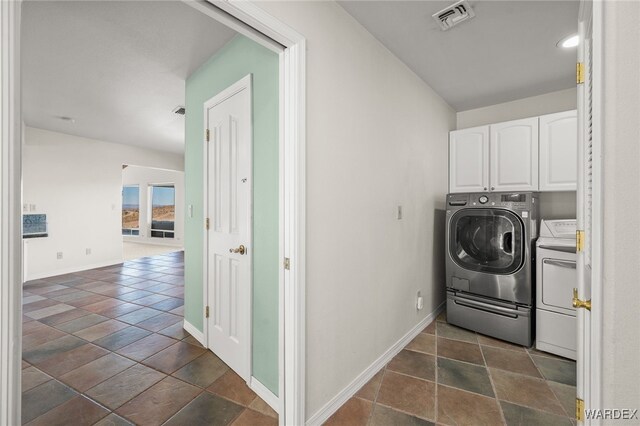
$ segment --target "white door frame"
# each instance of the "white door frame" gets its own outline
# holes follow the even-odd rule
[[[208,0],[228,15],[201,4],[198,8],[207,9],[206,13],[225,23],[244,35],[279,54],[280,69],[279,102],[280,107],[279,156],[280,166],[279,179],[280,235],[279,253],[282,263],[279,274],[279,423],[301,425],[305,422],[305,199],[306,90],[305,73],[306,42],[303,36],[251,2],[231,0],[224,1]],[[2,189],[0,201],[0,351],[0,424],[20,424],[21,331],[22,262],[21,249],[21,115],[20,92],[20,12],[22,0],[0,1],[0,167],[0,185]],[[283,267],[287,258],[288,268]]]
[[[603,322],[602,299],[602,232],[603,228],[602,143],[603,114],[602,105],[603,81],[602,69],[603,59],[602,29],[603,1],[581,0],[579,15],[579,33],[581,37],[578,52],[578,62],[585,63],[584,36],[590,26],[591,37],[592,69],[585,64],[585,83],[578,86],[578,125],[579,143],[584,143],[589,130],[586,118],[585,94],[587,79],[592,78],[592,198],[590,235],[586,238],[590,240],[591,260],[591,268],[589,276],[585,276],[585,253],[578,253],[577,263],[579,296],[584,299],[590,299],[592,303],[590,312],[578,312],[578,322],[586,314],[585,332],[577,338],[582,339],[583,345],[578,344],[578,349],[585,351],[577,356],[582,362],[577,372],[577,398],[583,399],[585,409],[603,409],[601,396],[602,378],[602,326]],[[579,229],[585,231],[585,202],[584,185],[579,179],[577,194],[577,216]],[[579,146],[578,165],[578,174],[584,176],[585,162],[584,147]],[[600,419],[593,420],[585,418],[582,423],[588,425],[602,424]]]
[[[20,37],[21,3],[17,1],[0,1],[0,144],[0,185],[1,189],[0,212],[0,425],[21,424],[21,335],[22,301],[21,204],[21,149],[22,133],[20,81]]]
[[[247,241],[242,244],[247,244],[249,250],[249,271],[248,276],[250,288],[248,294],[250,299],[248,312],[249,316],[244,332],[248,339],[248,353],[244,363],[250,379],[247,383],[251,388],[255,386],[252,367],[252,353],[253,345],[252,336],[253,280],[253,109],[252,74],[249,74],[212,97],[203,104],[204,127],[208,129],[208,120],[209,110],[220,104],[243,90],[249,90],[249,131],[252,136],[249,149],[251,159],[248,176],[249,184],[249,202],[248,207],[250,211],[247,219],[249,230]],[[205,140],[202,145],[203,149],[203,218],[210,218],[213,213],[209,211],[209,151],[210,147],[209,142]],[[210,293],[209,288],[209,252],[210,230],[205,230],[203,242],[203,312],[209,304]],[[256,393],[271,405],[275,405],[274,410],[279,411],[278,404],[273,401],[275,396],[269,394],[264,395],[264,389],[258,388]],[[205,317],[203,324],[204,342],[204,347],[210,349],[209,332],[209,319]],[[205,131],[203,127],[203,136]]]

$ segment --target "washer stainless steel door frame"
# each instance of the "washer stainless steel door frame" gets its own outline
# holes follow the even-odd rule
[[[512,274],[522,267],[524,260],[523,240],[524,234],[524,225],[519,217],[511,211],[500,209],[462,209],[453,214],[450,220],[449,255],[460,267],[473,271],[505,275]]]
[[[448,194],[447,199],[447,215],[446,238],[447,245],[446,264],[447,288],[454,291],[486,297],[524,305],[532,305],[533,243],[537,235],[537,213],[538,209],[536,193],[469,193],[467,194]]]

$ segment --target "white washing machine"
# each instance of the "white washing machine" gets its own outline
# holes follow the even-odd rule
[[[576,258],[576,220],[541,220],[540,235],[536,244],[536,349],[575,360],[577,340],[575,308],[572,307],[572,291],[577,285]]]

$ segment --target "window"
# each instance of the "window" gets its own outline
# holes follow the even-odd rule
[[[175,188],[172,183],[167,185],[151,185],[151,237],[162,238],[174,238],[175,224]]]
[[[124,185],[122,192],[122,235],[139,235],[139,219],[140,214],[139,201],[139,185]]]

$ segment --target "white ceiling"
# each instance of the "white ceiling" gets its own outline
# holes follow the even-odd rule
[[[95,139],[179,153],[184,152],[184,117],[171,112],[176,106],[185,104],[185,79],[233,37],[236,33],[180,1],[29,1],[24,3],[22,43],[23,117],[27,125]],[[61,121],[59,115],[75,118],[75,123]]]
[[[469,0],[477,16],[443,33],[431,16],[456,0],[433,1],[339,1],[341,5],[371,33],[427,83],[458,112],[568,88],[575,85],[576,49],[567,50],[556,47],[558,41],[569,34],[577,33],[578,1],[525,1],[521,0],[499,1]]]

